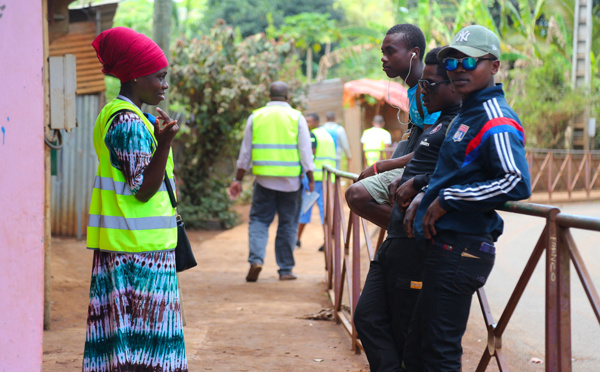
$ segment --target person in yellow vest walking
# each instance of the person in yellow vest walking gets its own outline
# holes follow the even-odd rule
[[[159,118],[139,110],[143,103],[154,107],[162,101],[169,86],[166,81],[168,61],[159,46],[144,35],[125,27],[117,27],[101,33],[92,44],[103,67],[103,72],[117,77],[121,82],[119,95],[102,109],[96,121],[93,133],[93,143],[99,162],[92,193],[87,231],[87,247],[94,251],[89,300],[87,325],[82,372],[135,370],[188,371],[177,281],[174,249],[177,243],[177,228],[176,211],[170,200],[166,181],[174,188],[171,143],[178,130],[177,122],[171,120],[167,114],[158,108]]]
[[[323,177],[323,165],[326,164],[334,168],[336,167],[336,150],[334,140],[327,130],[319,126],[320,117],[315,113],[311,113],[305,116],[308,126],[311,130],[311,138],[314,155],[314,162],[315,168],[314,175],[315,185],[313,190],[319,194],[317,201],[320,214],[321,225],[324,225],[323,198],[323,189],[322,185]],[[300,216],[296,246],[301,247],[300,239],[305,226],[311,220],[312,206],[305,213]],[[308,189],[308,184],[303,178],[303,183],[306,192]]]
[[[364,131],[361,138],[361,144],[362,142],[366,161],[367,168],[381,159],[381,152],[388,144],[388,146],[392,144],[391,134],[383,128],[385,123],[383,117],[380,115],[376,115],[372,121],[372,127]]]
[[[315,168],[312,157],[310,136],[306,120],[300,112],[292,108],[288,102],[288,85],[278,80],[270,85],[270,101],[263,107],[253,112],[248,119],[237,163],[236,175],[228,190],[229,197],[235,201],[242,191],[241,180],[251,165],[256,179],[254,186],[250,215],[249,230],[249,258],[250,268],[245,280],[249,282],[256,282],[265,259],[269,227],[277,213],[278,227],[275,242],[275,251],[279,280],[293,280],[297,278],[293,272],[295,264],[293,253],[297,232],[302,198],[301,173],[304,168],[308,179],[310,192],[314,190],[313,172]]]

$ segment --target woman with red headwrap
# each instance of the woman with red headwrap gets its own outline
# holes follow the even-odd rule
[[[156,105],[163,100],[168,86],[166,79],[168,62],[162,50],[150,38],[124,27],[117,27],[101,33],[92,44],[103,67],[103,72],[121,79],[121,87],[118,97],[106,105],[99,114],[93,131],[93,141],[99,164],[92,194],[87,234],[87,248],[94,250],[83,371],[188,371],[185,348],[175,265],[174,249],[177,242],[176,212],[170,201],[166,186],[167,181],[174,187],[171,143],[178,130],[177,122],[171,120],[165,112],[157,108],[159,116],[155,117],[140,110],[141,104]]]

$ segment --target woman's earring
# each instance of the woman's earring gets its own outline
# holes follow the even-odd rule
[[[137,78],[136,79],[135,77],[134,82],[137,83]]]

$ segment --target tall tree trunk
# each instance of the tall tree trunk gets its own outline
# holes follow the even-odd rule
[[[312,46],[310,46],[307,50],[306,69],[307,82],[309,85],[312,81],[312,63],[313,55]]]
[[[152,32],[153,39],[160,47],[166,55],[168,60],[170,60],[170,45],[171,27],[172,5],[172,0],[154,0],[153,23],[153,34]],[[159,107],[168,112],[169,100],[169,93],[168,90],[164,101],[159,104]],[[169,75],[167,75],[167,83],[169,83]]]

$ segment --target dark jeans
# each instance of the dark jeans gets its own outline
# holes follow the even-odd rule
[[[294,192],[283,192],[264,188],[255,182],[250,213],[249,230],[249,264],[258,263],[263,265],[266,252],[266,248],[268,240],[268,231],[276,213],[278,214],[278,227],[275,242],[275,248],[276,262],[280,269],[278,271],[280,275],[291,273],[295,263],[293,252],[297,237],[298,224],[301,205],[301,198],[302,188]]]
[[[375,259],[371,262],[369,271],[359,300],[354,315],[354,323],[368,359],[372,371],[401,371],[401,365],[403,358],[403,351],[413,310],[419,294],[422,280],[423,263],[425,256],[425,242],[407,238],[387,238],[379,249]]]
[[[445,234],[439,233],[433,241],[428,241],[427,246],[428,251],[424,270],[423,287],[416,305],[405,348],[405,363],[408,371],[460,371],[462,350],[461,339],[466,329],[473,293],[484,285],[493,267],[495,255],[491,236],[460,235],[453,233]]]

